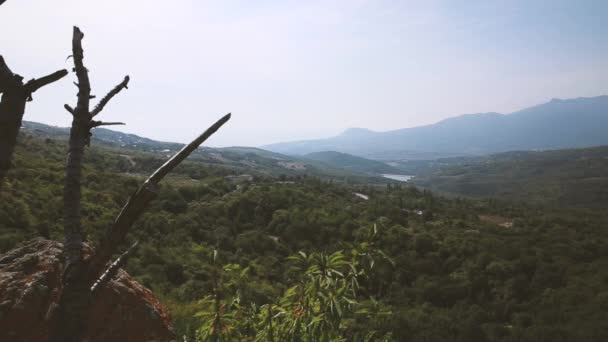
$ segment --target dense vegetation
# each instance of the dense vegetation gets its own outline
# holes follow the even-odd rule
[[[356,156],[344,153],[332,151],[324,151],[322,152],[309,153],[302,157],[308,160],[314,160],[335,167],[352,171],[357,172],[375,175],[380,174],[400,174],[402,171],[385,163]]]
[[[128,271],[151,289],[171,309],[178,334],[208,340],[275,340],[334,341],[349,340],[450,341],[603,341],[608,339],[608,214],[602,209],[541,209],[528,205],[486,200],[445,199],[413,187],[337,184],[314,177],[284,177],[280,180],[261,176],[238,187],[223,177],[235,171],[193,162],[185,163],[163,186],[159,197],[136,226],[130,240],[140,240],[140,246],[128,263]],[[20,242],[38,235],[61,238],[61,200],[65,141],[23,136],[16,152],[15,166],[0,193],[0,253]],[[118,151],[90,148],[85,165],[83,197],[83,224],[90,240],[96,241],[138,183],[138,178],[160,164],[163,160],[147,154],[134,154],[130,161]],[[353,196],[353,191],[366,194],[369,201]]]
[[[475,197],[499,197],[505,199],[531,202],[539,205],[605,208],[608,207],[608,146],[590,148],[546,151],[538,152],[527,151],[503,153],[484,157],[445,159],[433,162],[409,162],[402,166],[419,175],[414,180],[415,184],[443,192]]]

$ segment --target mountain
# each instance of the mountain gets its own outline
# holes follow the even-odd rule
[[[365,128],[347,128],[342,134],[343,136],[358,137],[364,137],[374,133],[377,133],[373,131]]]
[[[486,156],[463,158],[449,158],[428,162],[427,168],[422,168],[418,164],[419,173],[411,180],[414,184],[444,193],[462,195],[473,197],[487,197],[561,206],[572,206],[594,208],[606,208],[608,204],[608,145],[593,148],[540,151],[515,151]],[[421,164],[415,161],[407,163]]]
[[[329,150],[352,154],[367,158],[383,160],[418,159],[431,159],[454,156],[479,155],[516,150],[541,150],[588,147],[608,144],[608,96],[570,99],[566,100],[554,99],[549,102],[508,114],[486,113],[463,115],[443,120],[435,124],[383,132],[375,132],[363,129],[349,129],[334,138],[280,143],[264,146],[265,149],[284,154],[297,155]]]
[[[301,159],[317,161],[335,168],[348,170],[353,172],[371,174],[401,174],[402,171],[394,167],[382,162],[368,159],[344,153],[332,151],[325,151],[321,152],[316,152],[304,155]]]
[[[289,156],[257,148],[256,147],[231,147],[219,148],[201,147],[194,152],[188,160],[210,166],[216,166],[230,170],[236,173],[246,173],[261,176],[269,176],[274,177],[283,175],[290,176],[308,175],[328,179],[345,180],[357,182],[387,182],[372,176],[376,172],[368,172],[366,168],[346,168],[334,163],[324,163],[311,159]],[[185,145],[179,143],[158,141],[143,137],[102,128],[94,128],[92,138],[92,145],[109,149],[128,160],[130,164],[137,163],[151,157],[164,159],[181,149]],[[69,128],[52,126],[36,122],[24,121],[20,132],[42,138],[67,140],[69,136]],[[384,164],[373,161],[367,161],[373,163]],[[385,165],[388,171],[391,166]]]
[[[139,151],[152,152],[167,152],[181,149],[184,145],[179,143],[158,141],[132,134],[125,133],[103,128],[93,128],[92,142],[106,146],[129,149],[134,149]],[[52,138],[66,139],[69,137],[70,129],[66,127],[59,127],[31,121],[23,121],[22,128],[22,132]]]

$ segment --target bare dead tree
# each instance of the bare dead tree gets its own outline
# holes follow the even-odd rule
[[[82,167],[85,147],[89,145],[92,128],[103,125],[103,122],[93,120],[94,116],[98,114],[112,97],[126,87],[129,81],[128,76],[101,101],[94,111],[90,111],[91,89],[87,68],[83,64],[84,55],[82,45],[83,34],[78,27],[74,27],[72,41],[72,55],[74,62],[74,68],[78,81],[77,105],[72,109],[67,103],[64,107],[73,117],[70,133],[67,162],[66,163],[63,199],[64,211],[63,215],[65,267],[63,275],[63,289],[59,304],[57,320],[51,339],[55,341],[80,341],[83,333],[84,325],[83,317],[87,311],[89,299],[87,279],[87,268],[82,257],[83,243],[81,220],[81,189]]]
[[[63,288],[55,318],[54,328],[51,334],[51,341],[72,342],[82,342],[86,313],[97,290],[105,285],[124,264],[137,243],[132,246],[115,261],[110,263],[112,256],[125,241],[129,230],[158,192],[158,185],[160,181],[230,119],[230,113],[223,117],[175,155],[151,175],[129,199],[112,225],[108,229],[96,252],[86,260],[83,259],[83,239],[80,214],[82,165],[85,148],[89,145],[92,128],[105,125],[123,124],[121,123],[107,123],[93,120],[114,96],[127,87],[129,80],[128,76],[105,96],[100,101],[94,109],[90,111],[91,88],[87,70],[83,62],[84,56],[82,46],[83,33],[78,28],[74,27],[72,43],[74,68],[78,81],[77,106],[73,108],[66,104],[65,109],[73,115],[65,177],[64,192],[64,231],[65,267],[62,280]]]
[[[0,187],[2,186],[3,180],[10,167],[13,154],[17,139],[18,133],[22,124],[22,120],[25,112],[26,102],[32,101],[32,94],[39,89],[62,78],[68,74],[67,70],[60,70],[46,76],[36,79],[32,79],[24,84],[22,76],[13,73],[5,62],[4,58],[0,55],[0,92],[2,95],[0,102]]]
[[[80,216],[82,157],[83,159],[85,147],[89,145],[92,128],[104,125],[103,122],[93,120],[95,115],[99,114],[112,97],[119,93],[122,89],[126,89],[129,81],[129,76],[125,76],[123,81],[119,84],[103,98],[93,111],[90,110],[91,88],[87,70],[83,62],[84,56],[82,46],[84,35],[78,27],[74,27],[72,44],[74,68],[78,81],[77,105],[73,110],[67,103],[64,107],[72,114],[73,118],[70,134],[68,155],[66,167],[64,190],[64,223],[65,249],[67,265],[81,261],[82,238]]]

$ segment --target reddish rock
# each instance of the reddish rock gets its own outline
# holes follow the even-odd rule
[[[60,291],[62,266],[62,244],[55,241],[36,239],[22,244],[13,250],[0,256],[0,341],[27,342],[48,341],[49,319],[56,307]],[[115,277],[96,294],[87,321],[87,341],[127,341],[131,342],[168,341],[174,337],[169,314],[149,290],[137,282],[124,271],[120,270]],[[90,249],[85,254],[90,255]]]

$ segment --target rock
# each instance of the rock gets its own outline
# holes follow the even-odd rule
[[[27,342],[47,341],[49,333],[49,319],[57,307],[57,303],[61,289],[61,275],[63,268],[62,244],[52,240],[36,239],[22,244],[6,254],[0,256],[0,341]],[[168,341],[174,338],[169,314],[149,290],[137,282],[123,270],[119,270],[115,277],[99,290],[94,299],[86,323],[86,337],[88,342],[105,341],[127,341],[131,342]],[[85,255],[91,255],[91,248],[86,248]]]

